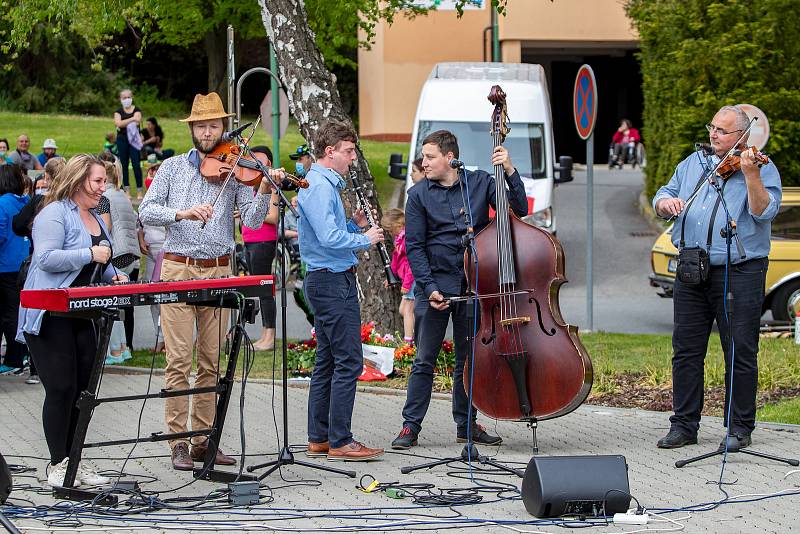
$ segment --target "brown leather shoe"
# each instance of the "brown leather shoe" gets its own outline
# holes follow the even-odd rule
[[[374,459],[384,454],[383,448],[368,448],[361,443],[354,440],[350,443],[344,446],[336,448],[330,448],[327,455],[328,461],[365,461]]]
[[[188,471],[193,470],[194,465],[190,455],[187,443],[183,442],[180,442],[173,447],[171,457],[173,467],[175,470]]]
[[[328,441],[320,443],[312,442],[308,442],[308,447],[306,452],[306,456],[311,457],[327,457],[329,450],[329,445]]]
[[[193,443],[191,450],[191,459],[197,462],[204,462],[208,447],[204,442],[204,444],[194,445]],[[236,465],[236,459],[223,453],[221,449],[217,448],[215,461],[215,465],[220,465],[229,466]]]

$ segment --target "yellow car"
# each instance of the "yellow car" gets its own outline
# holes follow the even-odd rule
[[[772,223],[771,249],[769,256],[769,266],[766,279],[766,294],[763,311],[771,310],[773,319],[777,321],[789,321],[794,319],[800,310],[800,187],[784,187],[781,206],[778,214]],[[652,273],[649,278],[651,286],[663,289],[659,296],[671,298],[677,263],[677,251],[671,241],[672,226],[658,237],[651,250],[651,263]]]

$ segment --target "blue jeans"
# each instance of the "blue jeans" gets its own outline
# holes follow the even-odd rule
[[[122,166],[122,178],[124,187],[129,187],[129,160],[133,168],[133,171],[137,187],[137,192],[143,192],[142,183],[141,156],[140,151],[130,146],[126,135],[117,135],[116,144],[120,161]]]
[[[407,398],[403,411],[404,424],[417,434],[421,431],[423,421],[430,403],[433,384],[433,375],[436,361],[440,351],[450,317],[452,316],[455,354],[455,365],[453,376],[452,414],[457,427],[458,435],[467,436],[469,402],[463,381],[464,366],[470,351],[468,336],[471,322],[467,316],[467,304],[463,302],[451,303],[448,309],[442,311],[433,309],[418,286],[415,302],[415,339],[417,350],[407,388]],[[477,414],[477,410],[473,406],[472,411],[473,429]]]
[[[351,423],[357,380],[363,369],[363,356],[360,338],[360,307],[358,302],[355,275],[350,272],[336,273],[320,270],[307,272],[304,282],[305,294],[315,313],[314,320],[317,341],[316,360],[309,392],[308,421],[308,441],[319,443],[327,441],[332,449],[352,443]]]
[[[704,360],[713,323],[716,319],[725,358],[725,426],[729,426],[727,408],[730,388],[730,329],[724,310],[725,268],[713,266],[708,283],[697,286],[688,286],[676,280],[673,293],[674,309],[673,357],[672,361],[674,414],[670,417],[671,428],[694,436],[698,432],[704,396]],[[758,373],[757,359],[760,321],[768,259],[760,258],[734,265],[731,270],[729,288],[733,294],[733,323],[734,357],[732,417],[732,433],[750,434],[755,426],[756,400]]]

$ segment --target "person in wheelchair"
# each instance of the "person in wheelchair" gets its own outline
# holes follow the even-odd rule
[[[637,129],[633,128],[630,120],[626,119],[622,119],[620,125],[612,138],[609,153],[609,168],[611,169],[617,166],[621,169],[625,163],[630,163],[634,165],[638,164],[637,147],[641,142],[641,137]]]

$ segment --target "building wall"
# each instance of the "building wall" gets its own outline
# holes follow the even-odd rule
[[[384,23],[378,25],[372,50],[359,49],[359,111],[360,136],[367,138],[389,140],[409,140],[419,93],[433,66],[443,61],[483,61],[485,52],[490,58],[490,35],[486,33],[487,45],[484,51],[484,29],[490,25],[491,13],[488,7],[490,0],[485,0],[483,9],[466,10],[460,20],[454,10],[436,11],[410,20],[399,16],[391,26]],[[540,48],[557,53],[562,49],[571,53],[591,48],[614,49],[635,47],[637,40],[619,0],[509,0],[507,15],[499,17],[499,31],[502,61],[519,63],[527,49]]]

